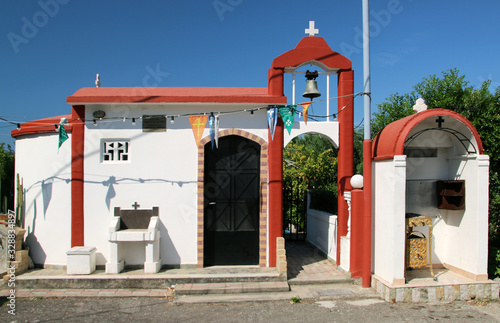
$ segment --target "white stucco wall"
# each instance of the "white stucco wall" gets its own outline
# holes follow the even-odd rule
[[[166,132],[142,132],[142,115],[178,115],[200,112],[219,112],[260,108],[266,104],[106,104],[86,105],[86,120],[93,120],[92,113],[97,110],[106,111],[106,119],[97,121],[97,126],[88,121],[85,128],[84,193],[84,245],[96,247],[97,265],[104,265],[109,258],[108,226],[113,216],[115,206],[130,210],[135,201],[143,208],[159,207],[160,217],[161,243],[160,250],[163,265],[197,264],[197,206],[198,150],[188,117],[177,117],[173,125],[168,118]],[[66,253],[71,247],[71,136],[57,151],[58,135],[54,133],[49,135],[26,135],[16,138],[16,170],[23,178],[25,190],[25,226],[28,232],[26,240],[30,247],[30,252],[36,264],[53,265],[66,265]],[[242,129],[267,141],[267,111],[263,109],[251,116],[249,112],[233,114],[221,114],[220,119],[220,131],[231,128]],[[130,145],[129,154],[130,160],[125,162],[103,163],[101,153],[102,142],[108,139],[129,140]],[[144,246],[140,243],[124,243],[121,254],[128,265],[144,263]],[[202,138],[210,135],[208,121]],[[131,118],[136,118],[136,124],[132,125]]]
[[[458,180],[465,180],[466,192],[465,210],[447,210],[437,209],[433,218],[432,261],[434,265],[439,264],[449,265],[474,275],[487,275],[488,237],[488,179],[489,157],[485,155],[468,155],[454,156],[455,149],[438,149],[438,158],[426,158],[418,160],[404,156],[395,156],[394,160],[374,162],[373,182],[374,224],[374,274],[391,283],[395,280],[404,278],[405,216],[405,209],[404,204],[399,202],[412,197],[405,194],[405,180],[423,179]],[[428,227],[415,227],[414,231],[421,231],[429,238]],[[437,174],[436,170],[442,171]]]
[[[58,151],[58,133],[41,135],[27,135],[16,139],[15,148],[15,168],[22,180],[24,187],[24,227],[27,231],[25,238],[30,249],[29,253],[35,264],[66,265],[66,253],[71,247],[71,134]]]
[[[407,158],[407,176],[408,180],[415,180],[420,179],[424,180],[431,179],[446,179],[447,177],[449,164],[448,159],[448,154],[449,148],[437,148],[438,152],[437,157],[429,158]]]
[[[339,146],[339,121],[319,122],[308,122],[308,124],[302,121],[295,121],[290,134],[286,131],[284,131],[284,146],[288,145],[289,142],[294,138],[307,133],[312,133],[321,134],[327,137],[332,143],[337,150]]]
[[[443,229],[443,238],[435,242],[437,255],[443,262],[476,275],[487,274],[488,234],[488,182],[489,156],[483,155],[469,155],[471,156],[455,157],[450,159],[449,179],[465,180],[466,190],[465,210],[439,210],[446,225]],[[435,233],[438,238],[441,232],[439,231]]]
[[[154,105],[149,104],[117,106],[95,105],[86,107],[86,118],[92,119],[92,112],[99,109],[106,112],[106,118],[120,117],[137,118],[136,124],[132,125],[130,120],[107,123],[99,121],[95,127],[88,123],[85,130],[85,244],[97,248],[97,265],[104,265],[109,257],[109,244],[107,238],[107,226],[113,216],[114,206],[130,210],[134,202],[140,203],[140,208],[159,206],[161,239],[160,248],[162,263],[166,265],[189,264],[193,265],[197,263],[197,197],[198,151],[189,120],[185,117],[176,118],[174,125],[167,119],[167,132],[143,132],[140,117],[144,115],[180,115],[185,113],[241,110],[242,105],[204,105],[198,104],[186,105]],[[267,129],[266,110],[255,111],[254,117],[244,114],[220,115],[220,130],[231,128],[243,129],[267,141]],[[100,151],[103,139],[128,139],[130,144],[129,153],[130,161],[118,163],[102,163]],[[125,263],[130,265],[144,263],[144,253],[139,247],[127,248],[121,248]],[[209,127],[207,122],[203,137],[209,136]],[[263,105],[246,105],[243,108],[257,108]]]
[[[407,158],[407,179],[460,180],[465,180],[466,202],[465,210],[448,210],[436,209],[433,220],[432,264],[447,264],[476,275],[482,275],[487,273],[488,217],[488,178],[489,160],[488,156],[469,153],[477,149],[477,145],[471,133],[463,123],[453,119],[446,119],[448,124],[471,140],[471,143],[465,141],[461,142],[453,136],[445,132],[435,130],[427,131],[411,142],[410,147],[437,148],[437,157],[427,158]],[[428,127],[435,120],[427,120],[413,129],[410,135]],[[421,231],[429,238],[428,227],[419,227],[414,230]],[[407,195],[407,199],[412,197]]]
[[[377,161],[373,163],[373,230],[373,268],[374,274],[390,283],[397,279],[404,279],[405,226],[405,204],[400,202],[405,201],[406,181],[406,155],[395,156],[393,160],[381,161]]]
[[[312,209],[307,209],[307,235],[306,240],[323,252],[331,259],[336,261],[337,245],[337,215],[333,215],[325,212]]]
[[[443,136],[430,131],[419,138],[417,147],[433,148],[437,148],[437,157],[427,158],[407,158],[407,180],[448,180],[450,167],[449,156],[453,151],[451,140],[448,136]],[[448,228],[445,220],[447,211],[439,210],[433,205],[433,211],[422,215],[432,216],[433,231],[432,240],[432,247],[430,251],[428,249],[428,256],[427,261],[430,262],[430,252],[432,252],[432,261],[433,265],[445,263],[445,260],[448,253]],[[429,231],[427,226],[415,227],[412,230],[422,232],[428,240],[430,238]],[[407,195],[404,200],[413,198]],[[437,194],[434,192],[427,192],[430,194]]]

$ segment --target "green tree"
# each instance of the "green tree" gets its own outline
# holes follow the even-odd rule
[[[11,147],[11,146],[4,143],[0,143],[0,177],[1,181],[0,190],[0,206],[1,204],[0,212],[4,212],[8,209],[14,209],[14,152]]]
[[[288,193],[292,195],[297,199],[299,207],[295,206],[287,208],[288,217],[294,221],[298,221],[302,226],[305,219],[305,201],[306,193],[310,190],[315,190],[319,200],[324,200],[319,205],[323,210],[333,212],[335,208],[335,198],[337,190],[337,151],[328,139],[319,135],[307,134],[303,136],[295,138],[285,147],[283,154],[283,171],[284,187]]]
[[[328,139],[319,135],[309,134],[295,138],[285,147],[283,158],[284,162],[283,164],[284,180],[286,184],[292,184],[296,182],[295,186],[301,187],[304,192],[310,189],[329,189],[336,190],[336,186],[337,176],[336,172],[337,162],[337,151]]]
[[[375,113],[372,122],[372,130],[374,135],[384,128],[387,124],[414,113],[412,108],[417,98],[422,97],[429,108],[443,108],[452,110],[461,114],[469,120],[476,128],[483,142],[484,153],[490,155],[490,160],[489,233],[489,256],[490,262],[489,266],[490,274],[494,275],[497,267],[499,267],[497,275],[500,275],[500,253],[498,258],[497,254],[500,247],[500,181],[499,177],[500,163],[500,87],[493,92],[490,91],[491,81],[486,81],[478,88],[473,87],[465,80],[465,76],[460,74],[456,68],[443,72],[441,76],[434,75],[424,78],[421,82],[414,86],[414,91],[405,95],[393,94],[386,101],[378,105],[379,111]]]
[[[354,174],[358,174],[362,175],[363,173],[363,146],[364,134],[364,130],[361,126],[360,128],[355,128],[354,132],[353,155],[353,168]]]
[[[390,97],[386,99],[387,101],[377,105],[378,107],[378,112],[373,113],[373,118],[371,121],[371,128],[373,137],[387,125],[392,122],[398,120],[414,113],[413,108],[415,102],[418,98],[414,92],[409,94],[399,95],[398,93],[390,95]]]

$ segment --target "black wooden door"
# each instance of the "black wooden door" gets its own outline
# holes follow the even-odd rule
[[[211,144],[205,145],[204,184],[204,262],[205,266],[218,265],[257,265],[259,258],[259,218],[260,164],[260,145],[243,137],[233,135],[221,137],[217,148],[212,149]]]

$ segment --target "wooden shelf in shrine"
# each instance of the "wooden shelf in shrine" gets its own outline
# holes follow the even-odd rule
[[[437,197],[438,209],[455,210],[465,210],[465,180],[451,180],[449,181],[437,181],[436,189]]]

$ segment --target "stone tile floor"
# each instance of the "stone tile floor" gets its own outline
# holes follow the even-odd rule
[[[275,268],[269,268],[254,266],[212,266],[214,267],[198,268],[161,269],[157,274],[145,274],[143,269],[126,269],[118,274],[106,274],[104,270],[100,269],[89,275],[85,275],[71,276],[67,274],[65,269],[56,269],[52,268],[46,269],[34,269],[22,274],[23,277],[27,278],[31,277],[35,278],[65,278],[69,277],[86,278],[100,278],[105,277],[110,279],[119,278],[169,278],[192,277],[243,276],[247,275],[256,277],[261,276],[277,275]]]
[[[316,248],[308,243],[301,241],[286,241],[287,263],[288,277],[287,277],[290,284],[310,283],[326,283],[344,281],[350,280],[351,279],[336,268],[335,264]]]

